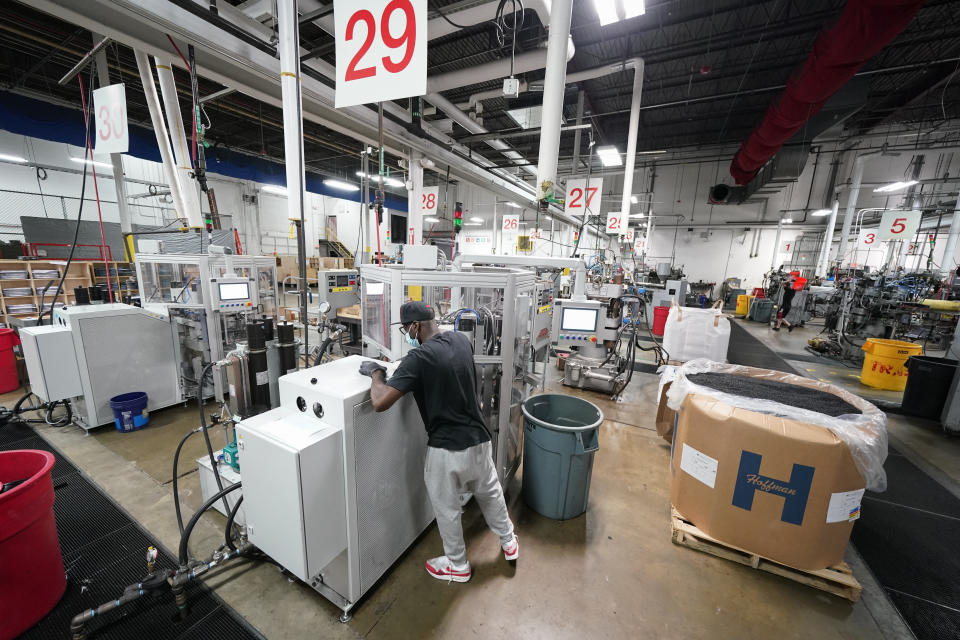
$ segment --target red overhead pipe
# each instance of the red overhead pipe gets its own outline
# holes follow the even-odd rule
[[[748,184],[789,138],[793,136],[810,118],[818,112],[826,101],[854,76],[863,65],[902,31],[923,5],[924,0],[849,0],[845,9],[835,24],[817,37],[810,55],[801,69],[790,78],[783,93],[769,108],[764,118],[737,152],[731,164],[730,171],[737,184]]]

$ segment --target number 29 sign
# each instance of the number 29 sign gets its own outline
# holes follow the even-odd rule
[[[426,94],[427,66],[427,0],[334,0],[336,75],[335,107],[338,108]]]

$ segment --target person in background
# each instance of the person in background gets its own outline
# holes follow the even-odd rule
[[[795,277],[791,275],[783,285],[783,289],[780,308],[778,311],[775,325],[771,328],[776,331],[779,331],[782,324],[786,324],[788,331],[792,333],[793,325],[784,319],[790,311],[792,306],[792,302],[796,292],[794,288]]]
[[[454,331],[440,332],[432,308],[422,302],[408,302],[401,306],[401,333],[413,348],[404,356],[393,376],[386,380],[386,368],[374,361],[365,361],[359,372],[372,378],[371,401],[376,412],[386,411],[407,392],[413,392],[428,434],[424,478],[446,554],[426,561],[426,571],[434,578],[456,582],[467,582],[471,575],[461,523],[461,495],[473,494],[489,527],[499,538],[506,560],[513,561],[519,557],[518,541],[508,511],[492,457],[491,439],[483,421],[478,398],[472,345],[464,335]]]

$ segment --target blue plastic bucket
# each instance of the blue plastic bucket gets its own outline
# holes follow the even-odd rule
[[[132,392],[119,395],[110,399],[110,405],[115,417],[115,424],[118,431],[125,432],[137,430],[147,425],[149,421],[149,415],[147,410],[148,398],[146,392]]]

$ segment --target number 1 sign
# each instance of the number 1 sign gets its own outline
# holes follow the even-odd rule
[[[334,0],[336,76],[335,108],[422,95],[426,94],[427,64],[427,0]]]

